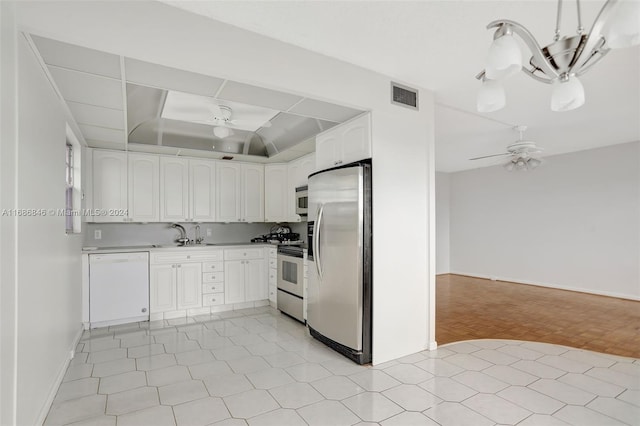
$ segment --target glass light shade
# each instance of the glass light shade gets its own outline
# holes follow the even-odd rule
[[[506,98],[504,89],[502,85],[499,81],[485,79],[482,83],[482,85],[478,92],[477,99],[477,110],[480,112],[493,112],[502,109],[506,103]]]
[[[502,166],[508,171],[511,172],[514,170],[515,164],[513,161],[510,161],[506,163]]]
[[[623,0],[618,2],[609,18],[603,33],[605,37],[606,43],[609,48],[622,48],[635,46],[640,44],[640,2],[636,0]]]
[[[559,79],[554,80],[552,84],[551,107],[552,111],[567,111],[575,109],[581,106],[585,103],[585,94],[583,85],[576,76],[572,76],[564,82]]]
[[[537,168],[542,162],[541,160],[534,158],[530,158],[527,162],[528,169],[532,170],[533,169]]]
[[[506,34],[494,40],[489,49],[486,61],[485,73],[487,78],[493,80],[497,80],[505,78],[518,73],[522,68],[522,54],[518,44],[512,35]]]
[[[214,127],[213,131],[214,135],[218,137],[219,138],[225,138],[231,135],[232,133],[231,129],[221,126],[219,127]]]

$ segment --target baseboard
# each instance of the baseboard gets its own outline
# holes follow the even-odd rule
[[[470,277],[498,281],[503,281],[518,284],[530,285],[561,290],[578,292],[583,293],[617,298],[636,301],[640,301],[640,296],[633,296],[614,292],[600,291],[595,291],[591,289],[587,289],[578,287],[562,286],[555,284],[546,283],[534,281],[529,281],[505,277],[489,276],[481,274],[453,271],[448,274],[455,275],[466,276]]]
[[[438,345],[436,341],[432,341],[428,343],[428,350],[431,351],[436,350],[438,347]]]
[[[68,352],[69,356],[63,364],[57,375],[51,388],[48,396],[38,416],[38,420],[37,424],[43,424],[49,411],[66,372],[69,366],[71,361],[75,355],[76,348],[82,337],[85,328],[83,323],[82,324],[73,340],[72,344]]]

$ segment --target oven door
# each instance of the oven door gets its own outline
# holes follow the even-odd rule
[[[278,289],[282,290],[301,298],[303,297],[303,259],[295,257],[279,254],[278,257],[278,276],[277,285]]]

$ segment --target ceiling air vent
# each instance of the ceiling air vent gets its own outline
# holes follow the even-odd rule
[[[391,83],[391,103],[418,110],[418,91],[415,89],[392,82]]]

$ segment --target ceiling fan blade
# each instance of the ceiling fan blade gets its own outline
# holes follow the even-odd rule
[[[471,161],[471,160],[475,160],[487,158],[502,156],[508,156],[513,154],[511,153],[500,153],[502,154],[498,154],[483,156],[472,158],[468,159]]]

